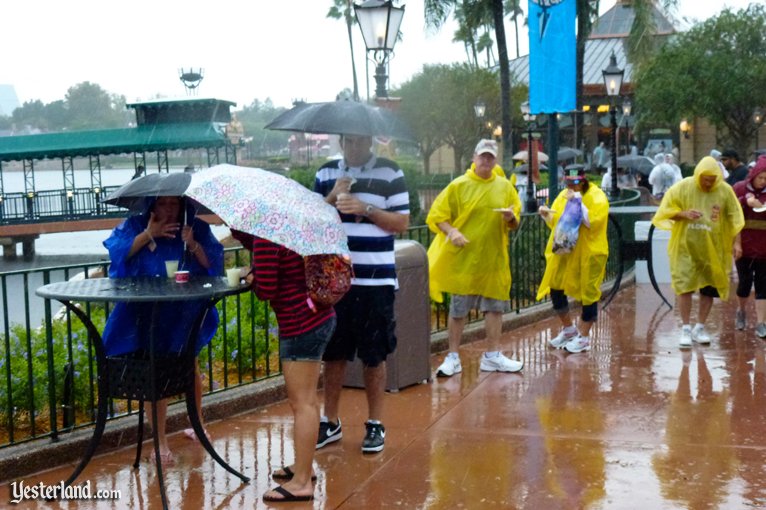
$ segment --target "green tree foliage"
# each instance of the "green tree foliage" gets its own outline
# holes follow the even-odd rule
[[[474,105],[480,97],[486,104],[485,120],[497,123],[501,116],[500,89],[497,73],[484,69],[475,69],[469,64],[423,66],[423,70],[401,86],[396,93],[402,100],[399,113],[408,122],[418,143],[422,155],[425,172],[429,172],[428,159],[439,146],[447,143],[455,152],[455,171],[461,171],[469,160],[478,138],[490,136],[486,124],[482,125],[475,115]],[[514,88],[511,99],[517,102],[524,91]]]
[[[752,115],[755,108],[766,104],[766,89],[762,85],[766,80],[766,8],[762,5],[753,4],[736,12],[726,9],[717,16],[699,24],[665,45],[656,56],[640,67],[636,80],[637,85],[636,98],[640,108],[641,121],[676,125],[680,117],[700,117],[708,119],[718,130],[719,144],[734,146],[744,155],[755,132]]]
[[[69,113],[68,124],[70,129],[75,130],[118,128],[127,127],[129,118],[133,115],[126,111],[124,96],[109,93],[97,85],[86,81],[69,88],[65,97],[66,107]]]
[[[257,99],[237,113],[238,120],[242,123],[246,137],[252,137],[251,150],[254,156],[259,157],[274,155],[287,146],[287,141],[291,133],[282,131],[267,130],[263,128],[286,108],[275,107],[268,97],[264,102]]]

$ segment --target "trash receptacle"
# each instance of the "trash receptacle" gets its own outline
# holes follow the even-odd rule
[[[427,253],[423,246],[416,241],[408,240],[395,240],[395,262],[399,288],[395,295],[395,309],[397,348],[387,359],[387,375],[386,390],[393,391],[428,380],[431,376],[430,361],[430,304]],[[364,388],[362,363],[357,359],[347,365],[346,375],[344,385],[349,387]]]
[[[652,236],[652,244],[651,249],[653,269],[657,283],[671,283],[671,278],[669,260],[669,256],[667,252],[670,236],[670,232],[666,230],[655,229]],[[635,241],[647,241],[649,230],[651,226],[651,221],[636,221],[634,228]],[[646,261],[636,261],[636,283],[650,283]]]

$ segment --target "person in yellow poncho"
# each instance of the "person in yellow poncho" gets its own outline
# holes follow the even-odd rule
[[[695,169],[693,177],[688,177],[673,185],[666,193],[652,221],[655,227],[671,231],[668,248],[672,286],[678,297],[678,305],[683,324],[679,345],[682,349],[691,347],[693,341],[703,344],[710,344],[711,338],[704,327],[715,296],[727,300],[729,293],[729,272],[732,266],[732,253],[736,236],[744,226],[743,212],[733,189],[724,182],[722,173],[715,159],[709,156],[703,158]],[[690,323],[692,294],[700,290],[698,321],[692,330]]]
[[[449,353],[437,371],[437,376],[451,376],[462,371],[458,350],[462,336],[466,316],[471,308],[477,308],[484,313],[486,334],[489,350],[482,355],[480,366],[481,371],[517,372],[522,369],[523,363],[508,358],[498,351],[502,324],[502,314],[510,309],[509,297],[511,285],[510,261],[508,251],[508,231],[517,228],[521,204],[515,188],[507,179],[496,174],[492,169],[496,167],[497,145],[496,141],[484,139],[479,142],[474,152],[473,165],[461,176],[453,180],[436,198],[426,219],[429,228],[437,234],[428,250],[431,298],[442,303],[444,291],[451,294],[448,324]]]
[[[565,179],[567,188],[560,193],[550,208],[541,205],[539,212],[552,231],[545,250],[546,269],[537,294],[538,301],[550,293],[553,308],[561,321],[562,329],[558,335],[549,341],[550,347],[563,348],[570,352],[582,352],[590,349],[590,330],[597,317],[597,307],[601,294],[600,287],[604,277],[608,253],[607,228],[608,224],[609,204],[607,197],[601,189],[587,181],[584,169],[571,169],[566,172]],[[581,196],[583,217],[579,228],[577,241],[570,253],[553,253],[553,247],[556,228],[567,203],[579,192]],[[582,303],[581,321],[576,327],[570,315],[567,296]]]

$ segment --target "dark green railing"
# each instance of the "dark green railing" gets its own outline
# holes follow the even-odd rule
[[[108,260],[89,263],[0,273],[0,295],[2,299],[2,336],[0,340],[0,448],[42,437],[56,438],[61,432],[92,425],[95,421],[96,371],[93,348],[84,327],[66,311],[36,296],[33,291],[42,284],[78,278],[100,277],[105,274]],[[204,394],[210,394],[280,375],[276,321],[268,305],[257,300],[251,292],[223,299],[218,306],[221,321],[215,339],[199,354],[200,370],[205,375]],[[524,214],[518,230],[513,233],[509,245],[513,283],[511,293],[512,308],[517,312],[536,304],[535,297],[545,266],[543,253],[550,231],[537,214]],[[609,226],[610,252],[606,280],[616,276],[619,251],[614,226]],[[111,307],[85,303],[83,308],[100,331],[103,327]],[[409,228],[399,238],[415,240],[427,247],[434,236],[425,225]],[[447,304],[433,305],[432,332],[446,330]],[[249,253],[241,249],[227,249],[227,266],[244,266],[249,264]],[[109,407],[111,418],[137,411],[135,402],[113,401]],[[629,231],[630,218],[621,218],[625,231]],[[10,316],[24,319],[11,324]],[[480,320],[479,315],[472,315],[469,320]]]
[[[56,221],[67,221],[108,217],[124,217],[125,213],[124,209],[100,203],[102,199],[118,188],[118,186],[100,188],[77,188],[69,190],[52,190],[29,192],[16,192],[0,195],[0,225]]]

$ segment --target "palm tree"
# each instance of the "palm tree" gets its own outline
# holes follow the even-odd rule
[[[424,14],[427,26],[438,28],[446,21],[449,14],[458,7],[473,12],[483,12],[487,17],[491,17],[495,32],[495,39],[497,44],[500,74],[502,123],[503,167],[510,167],[511,148],[510,144],[511,136],[510,72],[505,33],[503,0],[424,0]]]
[[[353,94],[355,102],[359,100],[359,96],[357,76],[354,55],[352,32],[352,26],[355,20],[353,13],[353,0],[333,0],[333,5],[328,12],[327,17],[337,19],[344,18],[346,22],[350,49],[352,69],[353,79]]]

